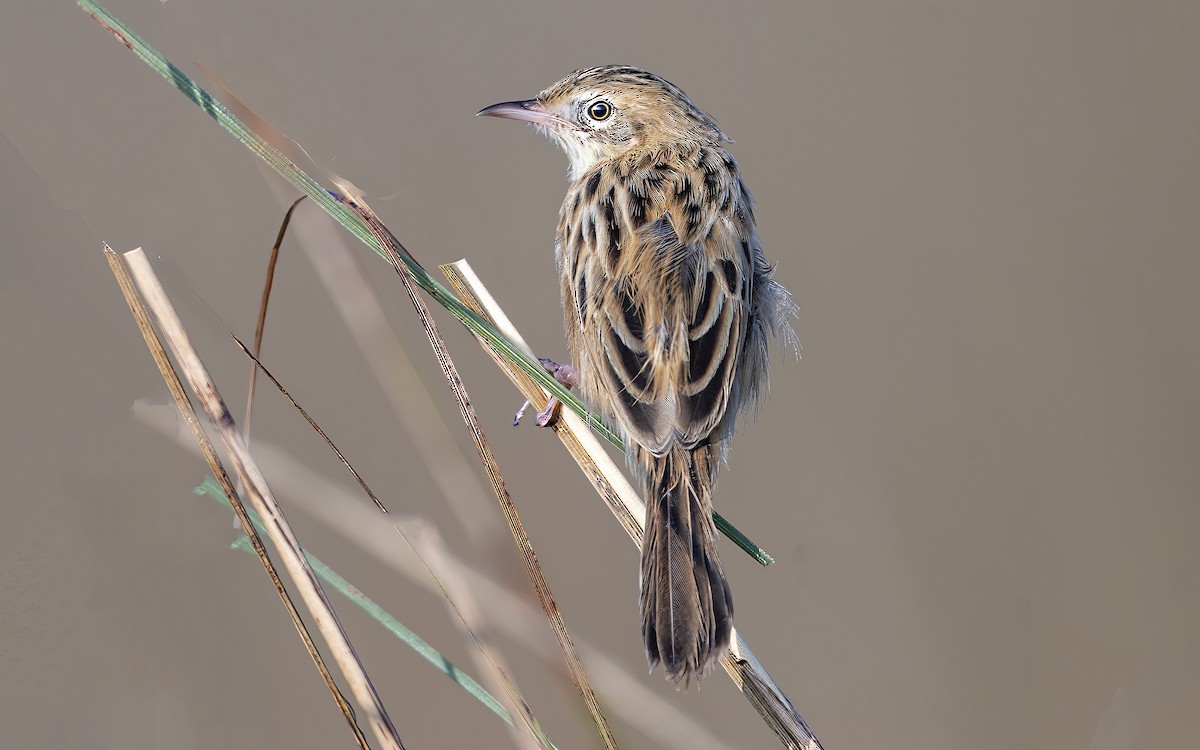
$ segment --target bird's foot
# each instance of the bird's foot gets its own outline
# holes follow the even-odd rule
[[[569,389],[578,384],[578,372],[572,364],[562,364],[547,358],[539,358],[539,361],[550,375],[566,388]],[[551,396],[546,408],[538,413],[535,419],[535,424],[539,427],[548,427],[558,418],[562,404],[558,398]],[[526,401],[515,415],[513,424],[517,427],[531,402]]]
[[[547,358],[539,358],[539,361],[550,375],[566,388],[570,389],[578,384],[578,372],[574,365],[570,364],[562,364]]]

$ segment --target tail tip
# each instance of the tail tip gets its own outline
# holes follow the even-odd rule
[[[673,683],[680,689],[687,690],[693,682],[697,684],[709,674],[724,655],[728,654],[730,647],[729,639],[723,642],[710,644],[708,648],[685,657],[681,656],[673,659],[661,657],[656,643],[647,642],[647,659],[649,666],[649,673],[653,673],[658,666],[662,665],[665,679]]]

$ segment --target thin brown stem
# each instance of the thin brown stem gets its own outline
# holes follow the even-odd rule
[[[280,226],[271,253],[266,271],[254,336],[253,357],[257,360],[261,356],[266,316],[281,246],[295,209],[306,196],[302,195],[290,205]],[[250,370],[246,409],[243,424],[243,434],[248,444],[250,437],[250,431],[257,374],[257,368],[252,364]]]

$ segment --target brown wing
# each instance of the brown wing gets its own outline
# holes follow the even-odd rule
[[[688,447],[704,444],[723,421],[729,403],[747,324],[749,291],[749,271],[736,225],[727,217],[717,217],[701,241],[682,244],[669,214],[638,229],[633,240],[636,250],[615,274],[603,274],[599,288],[590,292],[602,302],[589,317],[594,330],[581,333],[593,345],[591,370],[605,385],[592,389],[607,402],[611,414],[633,440],[657,455],[676,443]]]

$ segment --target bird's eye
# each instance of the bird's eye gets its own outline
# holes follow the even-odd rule
[[[603,100],[599,100],[592,103],[587,110],[588,114],[591,119],[599,122],[607,119],[611,116],[613,109],[612,105],[608,102]]]

